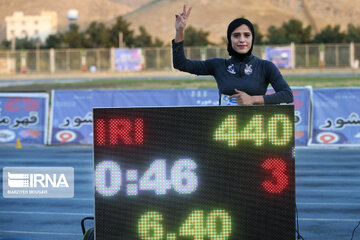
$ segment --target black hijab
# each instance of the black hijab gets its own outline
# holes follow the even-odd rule
[[[254,28],[251,22],[248,20],[244,18],[237,18],[230,23],[227,30],[227,37],[228,43],[227,50],[230,56],[232,56],[236,57],[242,61],[243,59],[252,54],[253,44],[254,46],[255,33]],[[237,52],[232,48],[231,41],[231,35],[232,33],[235,29],[244,24],[249,27],[250,30],[252,34],[252,43],[251,47],[247,53],[243,54],[241,54]]]

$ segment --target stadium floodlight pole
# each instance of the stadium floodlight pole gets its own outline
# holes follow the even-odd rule
[[[119,32],[119,48],[122,48],[123,46],[123,33],[121,32]]]

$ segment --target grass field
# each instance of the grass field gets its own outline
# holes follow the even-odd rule
[[[46,83],[18,86],[14,86],[0,87],[0,92],[21,92],[50,91],[53,89],[152,89],[197,88],[217,88],[215,80],[211,77],[199,77],[179,79],[146,79],[144,76],[144,79],[110,79],[102,80],[100,79],[74,83]],[[360,87],[360,75],[346,76],[342,75],[336,76],[285,76],[284,77],[290,86],[295,86],[299,87],[304,86],[311,86],[314,88],[339,87]]]

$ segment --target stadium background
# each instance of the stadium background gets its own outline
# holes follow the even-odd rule
[[[190,85],[189,81],[207,83],[205,89],[209,88],[209,82],[214,79],[196,77],[173,70],[171,60],[171,50],[168,46],[161,48],[142,48],[140,68],[135,71],[116,71],[115,49],[64,49],[46,50],[0,51],[0,90],[2,94],[22,94],[26,92],[38,93],[45,91],[49,94],[49,109],[54,103],[51,99],[53,89],[74,88],[122,88],[149,88],[156,89],[162,86],[162,82],[184,82],[180,88],[186,88]],[[0,144],[0,168],[11,166],[69,166],[75,168],[75,197],[70,199],[14,199],[0,198],[0,237],[4,239],[11,238],[40,239],[82,239],[80,222],[83,217],[94,215],[93,159],[92,147],[88,145],[83,146],[77,145],[60,146],[27,145],[25,141],[18,145],[15,138],[13,142]],[[305,145],[296,147],[296,201],[298,213],[298,230],[305,239],[351,239],[353,231],[360,220],[360,193],[359,188],[360,152],[358,146],[322,144],[318,146]],[[268,47],[284,47],[290,49],[291,57],[286,58],[290,66],[281,70],[285,77],[296,77],[292,86],[303,87],[310,85],[315,91],[321,79],[328,79],[319,85],[321,89],[335,83],[337,88],[342,80],[349,88],[360,86],[359,72],[357,59],[360,59],[360,43],[351,43],[347,44],[291,44]],[[191,59],[205,59],[211,57],[226,57],[226,49],[222,47],[187,47],[186,52]],[[350,99],[347,103],[351,112],[360,113],[358,102]],[[255,46],[254,53],[265,58],[265,46]],[[120,85],[124,80],[135,82],[132,86]],[[351,117],[348,111],[341,116],[345,119]],[[109,80],[120,84],[100,84]],[[351,127],[354,133],[360,132],[358,127]],[[328,108],[328,112],[335,112],[332,104]],[[341,96],[347,96],[346,91],[351,89],[339,89],[346,92]],[[358,229],[353,239],[359,238]],[[310,79],[304,85],[302,79]],[[180,87],[176,85],[167,85],[175,88]],[[31,134],[24,136],[31,139]],[[4,177],[0,172],[0,180]],[[348,76],[353,81],[348,81]],[[312,109],[308,112],[312,114]]]

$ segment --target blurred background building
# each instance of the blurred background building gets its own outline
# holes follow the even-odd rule
[[[25,15],[20,11],[18,12],[14,12],[12,16],[8,16],[5,18],[6,26],[6,40],[11,41],[12,39],[19,38],[40,39],[41,42],[44,42],[49,35],[57,33],[57,27],[58,23],[57,18],[57,13],[54,11],[44,11],[39,15]]]

